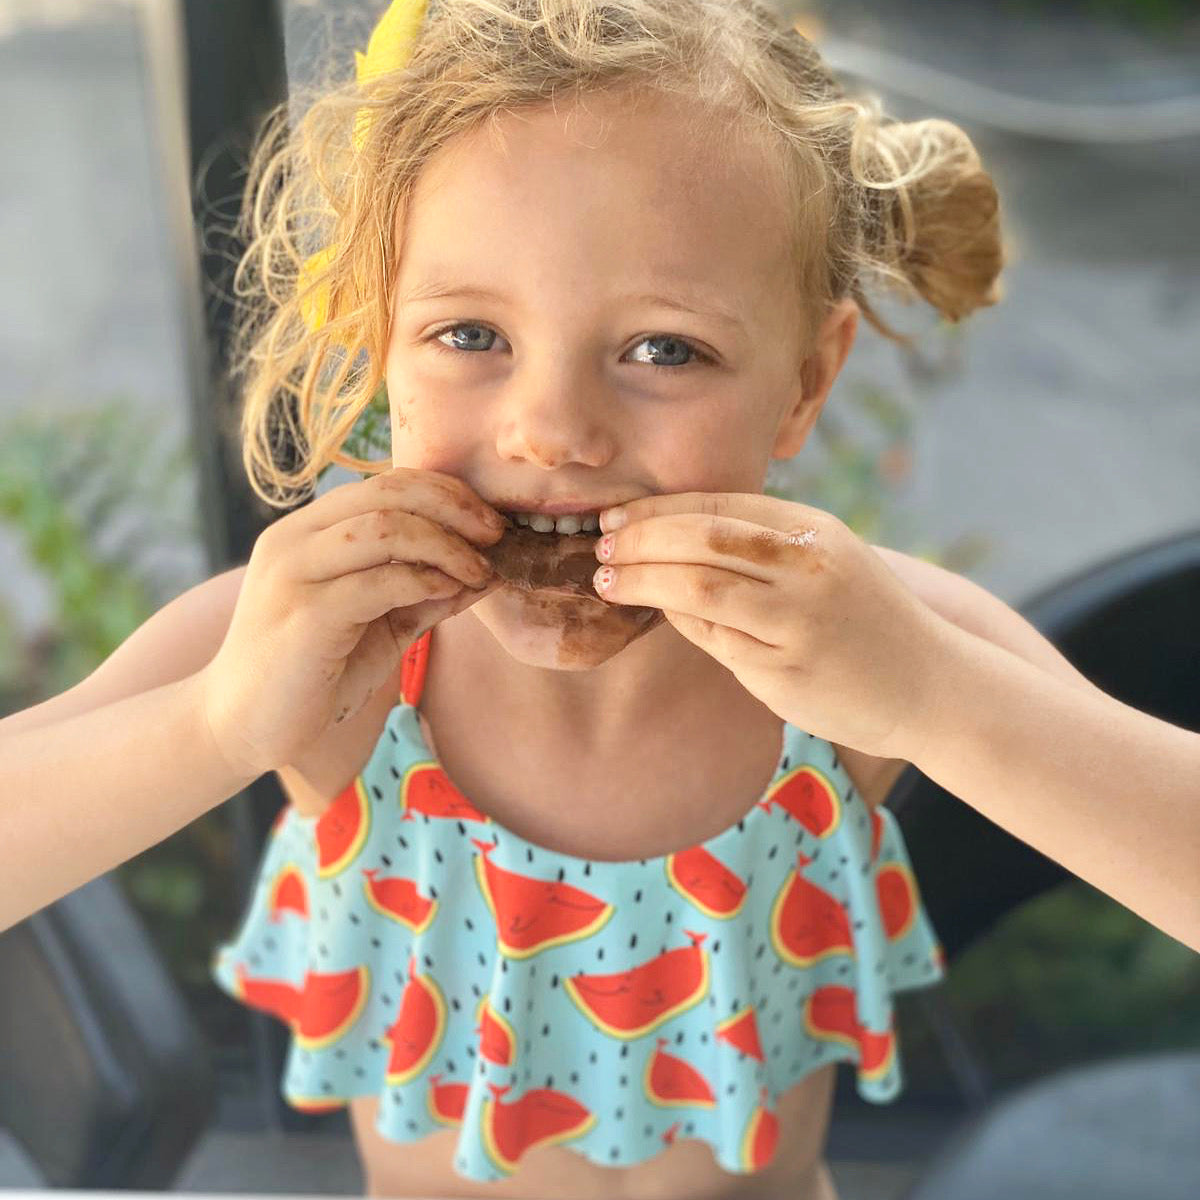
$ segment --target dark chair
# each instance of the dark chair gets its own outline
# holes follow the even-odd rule
[[[0,1126],[10,1131],[49,1186],[77,1189],[169,1189],[182,1164],[211,1121],[217,1104],[211,1051],[139,919],[112,878],[106,875],[90,882],[0,934]]]

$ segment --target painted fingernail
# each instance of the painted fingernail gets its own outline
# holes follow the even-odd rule
[[[597,570],[594,576],[594,586],[599,591],[606,591],[611,585],[615,577],[615,570],[611,567],[604,567]]]
[[[613,536],[609,534],[600,539],[597,545],[596,552],[599,558],[606,561],[610,558],[612,552],[613,540]]]

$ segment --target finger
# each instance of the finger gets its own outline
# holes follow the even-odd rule
[[[315,592],[308,606],[324,620],[340,619],[349,625],[364,625],[395,609],[409,608],[430,600],[454,598],[463,588],[461,582],[446,575],[434,567],[410,564],[390,563],[309,585]]]
[[[761,582],[770,582],[805,554],[811,559],[820,554],[816,528],[793,522],[797,527],[787,532],[733,517],[683,512],[642,521],[616,531],[597,543],[596,552],[599,561],[612,565],[639,563],[689,563],[736,572]]]
[[[390,562],[423,564],[434,567],[468,585],[479,586],[494,578],[494,570],[486,558],[462,537],[422,515],[402,510],[377,508],[358,514],[312,534],[299,545],[290,569],[303,582],[319,582]]]
[[[601,515],[600,524],[602,532],[609,532],[612,526],[608,519],[609,513],[622,513],[625,518],[625,524],[671,514],[689,512],[719,517],[733,517],[783,531],[800,522],[818,522],[831,516],[826,511],[793,501],[758,493],[686,492],[663,494],[640,498],[606,510]]]
[[[712,623],[744,634],[766,647],[775,646],[767,633],[772,624],[771,610],[778,607],[778,590],[770,584],[736,572],[692,564],[629,564],[618,569],[606,567],[597,570],[597,583],[605,572],[611,572],[608,586],[594,589],[601,598],[611,603],[651,607]]]
[[[491,546],[502,536],[505,526],[502,518],[463,480],[442,472],[397,467],[363,480],[355,481],[333,488],[294,514],[302,531],[314,532],[375,508],[417,511],[456,531],[463,538]]]

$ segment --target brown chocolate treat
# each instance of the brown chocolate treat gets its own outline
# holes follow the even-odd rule
[[[582,532],[570,535],[539,532],[510,522],[505,534],[492,547],[484,547],[480,550],[503,580],[525,590],[552,589],[593,599],[613,609],[624,610],[640,621],[651,618],[644,631],[656,626],[664,620],[661,610],[644,606],[610,604],[601,600],[594,588],[592,580],[600,564],[593,549],[601,534],[597,532]]]

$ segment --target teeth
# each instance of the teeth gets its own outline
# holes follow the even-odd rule
[[[545,514],[531,513],[516,513],[510,514],[519,525],[527,526],[538,532],[545,533],[553,532],[566,535],[579,533],[581,531],[599,531],[597,514],[570,514],[553,517]]]

